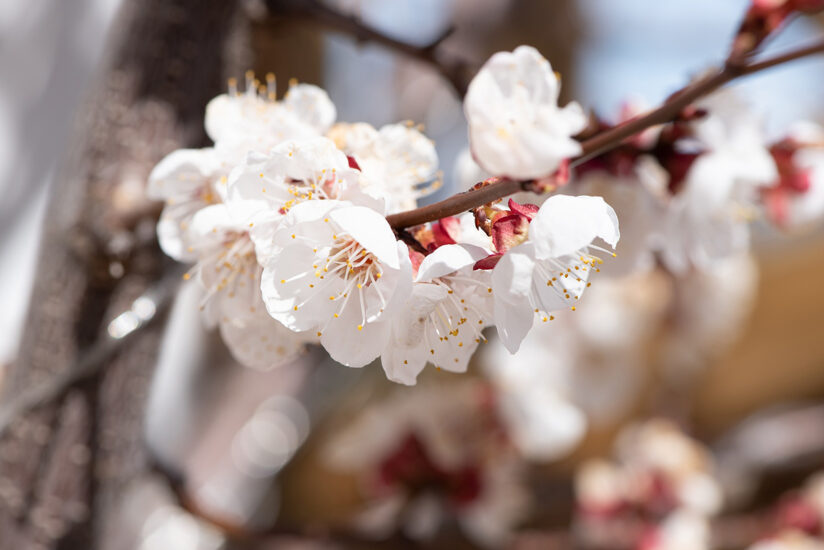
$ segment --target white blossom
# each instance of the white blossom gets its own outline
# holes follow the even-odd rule
[[[667,517],[641,545],[639,550],[708,550],[712,549],[711,540],[710,525],[705,516],[685,511],[678,511]]]
[[[245,93],[230,92],[216,97],[207,105],[205,123],[207,134],[219,147],[234,148],[239,146],[263,152],[286,140],[311,138],[322,135],[331,127],[336,117],[336,109],[324,90],[314,85],[304,84],[292,85],[281,101],[274,101],[274,79],[268,79],[267,87],[259,92],[253,80],[247,74],[247,88]]]
[[[713,467],[711,454],[704,446],[688,437],[670,422],[662,420],[651,420],[641,424],[629,427],[622,432],[617,443],[617,455],[619,461],[634,481],[632,485],[630,499],[643,500],[649,491],[655,491],[653,476],[662,476],[671,490],[678,506],[698,514],[709,516],[719,512],[722,502],[721,490],[712,473]]]
[[[665,374],[677,383],[683,382],[685,376],[693,375],[727,350],[740,334],[753,309],[757,292],[758,268],[755,259],[746,252],[721,259],[704,269],[694,269],[676,276],[673,286],[672,309],[678,320],[677,324],[662,334],[661,342],[664,355],[669,358]]]
[[[204,290],[202,305],[203,316],[208,326],[218,325],[225,342],[236,358],[245,365],[260,368],[268,368],[283,363],[302,351],[307,338],[296,335],[266,314],[260,291],[261,268],[258,264],[253,244],[246,231],[232,220],[224,204],[216,204],[199,210],[193,217],[191,230],[192,240],[192,252],[197,258],[197,262],[186,277],[194,275]]]
[[[184,149],[173,152],[161,161],[150,174],[147,192],[150,198],[167,202],[158,225],[158,238],[165,253],[177,260],[190,262],[196,259],[188,249],[191,243],[187,232],[193,215],[202,208],[225,200],[229,173],[251,153],[266,153],[279,144],[290,139],[306,139],[322,135],[331,125],[335,117],[335,109],[325,92],[319,88],[309,85],[294,85],[281,102],[274,101],[274,84],[272,80],[267,92],[259,93],[251,77],[247,77],[247,92],[239,95],[235,91],[215,97],[207,107],[205,122],[207,132],[215,143],[214,147],[196,150]]]
[[[296,141],[290,140],[277,146],[268,154],[252,153],[229,176],[226,202],[235,220],[245,226],[255,244],[258,256],[263,261],[269,255],[274,244],[273,236],[287,212],[298,203],[314,200],[349,200],[380,210],[382,206],[381,202],[362,193],[359,188],[357,171],[349,167],[346,156],[336,148],[332,141],[322,136],[306,140]]]
[[[341,124],[334,125],[329,134],[339,148],[355,161],[363,176],[362,187],[367,193],[385,200],[389,213],[413,209],[417,206],[417,200],[435,191],[441,183],[436,180],[438,159],[433,143],[416,128],[403,124],[389,124],[378,130],[365,123]]]
[[[648,271],[654,268],[655,264],[652,235],[660,223],[664,212],[664,205],[650,190],[645,178],[662,178],[660,166],[655,169],[650,167],[658,164],[651,158],[646,158],[639,162],[639,174],[633,177],[625,177],[615,176],[603,170],[596,170],[587,172],[564,189],[566,193],[578,195],[600,196],[614,209],[618,218],[621,222],[621,239],[616,248],[616,257],[602,267],[605,276],[619,277],[638,271]]]
[[[550,312],[569,307],[573,308],[587,286],[591,271],[598,271],[601,260],[596,254],[600,252],[612,253],[592,243],[598,237],[613,248],[619,240],[618,220],[612,208],[600,197],[556,195],[548,199],[540,208],[530,224],[526,241],[504,253],[492,272],[495,323],[504,346],[514,354],[532,325],[534,313],[542,313],[542,321],[550,320]]]
[[[389,341],[391,318],[399,312],[411,292],[412,274],[406,244],[396,241],[392,231],[382,214],[369,208],[335,200],[302,202],[291,208],[272,238],[273,252],[265,259],[261,285],[264,302],[271,316],[292,330],[316,332],[322,345],[336,361],[348,366],[363,366],[378,357]]]
[[[476,262],[487,255],[486,251],[470,245],[444,245],[425,257],[418,269],[411,295],[402,311],[392,322],[392,336],[381,356],[383,367],[390,380],[410,385],[414,384],[417,376],[428,362],[451,372],[464,372],[479,343],[485,339],[481,331],[492,319],[490,273],[471,269]]]
[[[657,243],[667,267],[673,271],[682,272],[692,266],[703,267],[720,258],[745,250],[749,242],[748,222],[753,216],[760,189],[776,180],[778,176],[775,163],[766,147],[759,120],[740,99],[730,93],[717,93],[698,105],[709,110],[709,115],[693,124],[698,147],[705,151],[692,164],[682,185],[670,202]]]
[[[224,173],[220,165],[219,157],[213,148],[202,149],[181,149],[170,154],[155,166],[148,179],[147,195],[152,199],[165,201],[165,205],[157,227],[158,240],[162,250],[169,256],[178,261],[185,262],[196,261],[196,256],[191,248],[193,244],[192,237],[189,233],[193,216],[202,208],[221,202],[220,189],[220,180]]]
[[[795,530],[791,530],[786,532],[783,532],[778,535],[759,542],[749,547],[749,550],[824,550],[824,543],[820,540]]]
[[[551,175],[563,160],[580,153],[580,144],[571,137],[585,128],[588,119],[579,105],[573,102],[562,108],[557,105],[560,88],[559,78],[554,74],[549,63],[533,47],[521,46],[511,52],[499,52],[492,56],[481,69],[470,84],[464,106],[469,126],[470,144],[474,158],[483,169],[492,174],[520,179],[538,178]]]
[[[514,356],[494,341],[484,349],[481,361],[485,372],[500,394],[503,416],[520,450],[532,460],[547,461],[564,456],[579,443],[589,425],[611,425],[624,415],[636,396],[642,380],[640,365],[643,361],[645,346],[658,328],[666,301],[661,297],[665,289],[655,273],[639,273],[632,277],[602,280],[589,291],[575,312],[559,311],[552,322],[540,324],[532,329]]]

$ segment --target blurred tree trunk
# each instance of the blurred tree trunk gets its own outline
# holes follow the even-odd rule
[[[138,233],[152,235],[153,221],[135,224],[126,221],[145,205],[139,194],[149,170],[162,156],[176,148],[204,144],[202,116],[207,101],[223,87],[227,59],[242,56],[237,3],[220,0],[149,0],[142,2],[125,2],[111,37],[106,68],[95,85],[65,167],[55,180],[22,351],[5,384],[4,402],[70,368],[74,360],[105,334],[106,324],[157,279],[166,266],[153,238],[138,239]],[[160,331],[154,327],[137,336],[92,379],[61,398],[15,421],[0,442],[0,548],[12,550],[47,548],[133,548],[119,525],[126,488],[148,474],[148,461],[142,443],[142,416],[147,386],[152,373]],[[110,274],[113,261],[125,266],[125,276],[119,279]]]

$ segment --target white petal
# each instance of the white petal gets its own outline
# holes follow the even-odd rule
[[[261,303],[259,314],[244,317],[226,318],[220,321],[220,331],[223,339],[236,359],[243,365],[260,370],[268,370],[279,366],[295,358],[304,348],[304,339],[267,315]]]
[[[511,251],[504,255],[493,270],[492,279],[495,324],[502,342],[511,353],[515,353],[532,326],[534,316],[529,299],[529,295],[532,285],[532,274],[534,267],[534,262],[527,254]]]
[[[193,216],[190,231],[202,246],[204,243],[215,242],[220,242],[224,239],[227,232],[243,232],[244,228],[235,222],[235,220],[231,217],[225,204],[214,204],[201,209]]]
[[[394,270],[399,268],[396,243],[397,242],[391,228],[385,218],[379,213],[366,207],[358,206],[337,208],[329,212],[329,217],[333,220],[354,239],[386,265]]]
[[[444,276],[466,267],[471,266],[488,255],[484,250],[477,246],[457,244],[440,246],[433,252],[426,256],[419,266],[416,281],[430,281],[436,278]]]
[[[601,238],[608,244],[614,247],[620,238],[618,219],[613,209],[600,197],[556,195],[548,199],[541,207],[529,226],[529,241],[534,243],[536,258],[549,258],[570,255],[591,243],[596,238]]]
[[[334,360],[346,366],[358,368],[362,367],[376,359],[385,348],[390,336],[390,327],[388,322],[376,322],[361,324],[363,322],[359,309],[352,304],[348,304],[341,313],[339,318],[332,319],[324,329],[321,336],[321,343]],[[358,326],[363,326],[359,331]]]
[[[319,133],[325,133],[334,122],[336,117],[336,109],[326,91],[317,86],[309,84],[297,84],[289,89],[282,102],[285,107],[290,110],[303,122],[310,126]]]
[[[410,186],[427,182],[434,178],[438,167],[438,157],[433,142],[416,129],[402,124],[391,124],[380,128],[375,146],[375,155],[386,163],[386,176],[390,176],[394,181],[395,185],[406,185]],[[356,152],[355,157],[359,159]]]
[[[416,385],[418,376],[423,370],[427,363],[425,356],[415,357],[410,353],[404,353],[404,350],[395,347],[390,345],[381,353],[381,363],[388,380],[405,385],[410,386]]]
[[[324,281],[315,276],[315,271],[311,266],[317,262],[317,257],[311,248],[300,246],[289,246],[273,256],[264,268],[261,281],[261,289],[263,300],[270,315],[293,331],[306,331],[311,330],[330,319],[338,308],[338,303],[327,298],[338,294],[343,282],[338,278],[330,277]]]
[[[210,185],[217,176],[219,165],[216,160],[214,150],[210,148],[204,149],[179,149],[168,155],[157,164],[149,175],[147,191],[149,198],[161,200],[190,195]]]

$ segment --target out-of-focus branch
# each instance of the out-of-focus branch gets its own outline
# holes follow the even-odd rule
[[[446,54],[441,47],[441,43],[451,35],[454,29],[451,27],[430,43],[423,46],[417,46],[398,40],[364,24],[355,16],[346,15],[328,7],[318,0],[268,0],[267,4],[272,14],[302,20],[320,25],[330,30],[347,34],[359,41],[372,42],[427,64],[432,67],[447,80],[460,98],[464,95],[472,77],[477,70],[477,65],[463,58]]]
[[[107,365],[106,361],[132,341],[140,331],[153,325],[163,319],[169,308],[181,278],[180,270],[174,269],[154,287],[145,293],[134,302],[131,309],[122,313],[109,324],[109,335],[100,338],[94,345],[76,360],[72,366],[38,385],[27,389],[0,406],[0,438],[4,434],[14,420],[39,407],[59,400],[70,390],[100,372]]]
[[[644,115],[613,127],[582,141],[582,154],[573,161],[579,163],[617,146],[626,139],[650,127],[672,121],[689,105],[737,78],[752,74],[808,56],[824,52],[824,40],[811,45],[760,61],[755,61],[742,65],[728,64],[705,77],[688,85],[674,94],[660,106]],[[387,220],[393,228],[398,229],[417,225],[458,214],[531,187],[532,180],[520,181],[504,178],[497,178],[494,182],[480,188],[460,193],[441,201],[417,209],[388,216]]]

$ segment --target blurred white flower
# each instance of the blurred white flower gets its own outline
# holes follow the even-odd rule
[[[703,152],[692,164],[681,186],[671,200],[656,243],[668,268],[676,272],[682,272],[693,266],[704,267],[716,260],[745,250],[749,243],[749,223],[756,211],[755,204],[761,188],[774,182],[778,175],[776,166],[767,148],[759,120],[742,100],[729,92],[720,92],[699,103],[699,107],[707,109],[709,114],[693,123],[696,144]]]
[[[588,285],[587,280],[592,270],[599,271],[598,265],[602,260],[592,253],[603,252],[613,254],[592,242],[598,237],[614,248],[619,239],[618,219],[610,206],[599,197],[557,195],[550,198],[542,205],[529,224],[528,235],[524,242],[510,249],[500,258],[492,273],[492,284],[494,299],[495,323],[504,346],[514,354],[533,324],[534,313],[543,312],[542,321],[550,320],[549,312],[574,306]]]
[[[383,367],[390,380],[410,385],[414,385],[417,376],[428,362],[451,372],[464,372],[479,343],[485,339],[481,331],[492,319],[490,273],[482,271],[473,271],[474,263],[488,255],[484,250],[468,245],[442,245],[424,258],[418,269],[411,295],[404,309],[392,322],[392,336],[381,356]]]
[[[688,437],[669,421],[654,419],[627,428],[620,433],[616,446],[616,460],[612,463],[600,460],[583,463],[576,473],[576,490],[578,506],[575,529],[585,543],[610,546],[610,534],[621,533],[622,544],[644,550],[710,550],[708,518],[719,512],[722,498],[720,487],[713,477],[712,457],[704,446]]]
[[[672,324],[662,335],[663,352],[668,359],[666,374],[677,382],[700,369],[729,348],[742,330],[754,306],[758,280],[758,268],[754,258],[745,253],[722,259],[704,269],[694,269],[676,276],[673,283],[672,309],[673,313]]]
[[[272,238],[273,252],[265,259],[261,285],[263,298],[270,315],[294,331],[316,331],[322,345],[336,361],[348,366],[360,367],[377,358],[388,343],[392,318],[399,313],[411,291],[412,272],[406,245],[397,241],[383,214],[366,207],[333,200],[303,202],[291,208]]]
[[[615,176],[604,170],[596,170],[588,171],[570,185],[563,188],[565,193],[576,195],[601,196],[614,210],[621,223],[621,239],[616,248],[616,257],[601,268],[605,276],[622,276],[638,271],[647,271],[655,267],[655,261],[651,236],[659,223],[663,214],[663,203],[650,191],[650,187],[657,184],[644,182],[643,178],[654,178],[658,180],[664,178],[663,171],[653,158],[642,158],[638,163],[638,171],[643,173],[635,177],[623,177]]]
[[[749,547],[749,550],[824,550],[824,542],[797,531],[791,530],[759,542]]]
[[[711,454],[702,444],[688,437],[673,424],[663,420],[651,420],[644,423],[626,428],[621,434],[616,445],[617,459],[634,482],[631,487],[630,501],[642,502],[661,497],[672,501],[668,505],[706,516],[717,514],[720,510],[722,502],[721,489],[713,477],[713,464]],[[667,492],[662,496],[661,491]]]
[[[456,159],[453,171],[453,179],[459,192],[466,191],[470,189],[475,185],[493,176],[479,166],[472,156],[470,148],[466,148],[461,151]],[[520,201],[513,197],[518,202],[525,202]]]
[[[487,61],[470,84],[464,106],[469,126],[469,139],[474,158],[482,168],[491,174],[519,179],[539,178],[551,175],[563,160],[580,153],[580,144],[571,137],[584,129],[589,120],[579,105],[573,102],[562,108],[557,105],[560,88],[559,78],[554,74],[548,61],[533,47],[521,46],[511,52],[498,52]]]
[[[659,526],[647,533],[645,538],[638,547],[638,550],[711,550],[710,526],[705,516],[685,511],[679,511],[666,518]]]
[[[523,484],[523,468],[500,425],[489,388],[481,382],[463,379],[460,383],[423,384],[402,391],[396,390],[387,398],[370,406],[344,430],[336,435],[327,448],[327,460],[334,468],[355,473],[361,478],[368,503],[365,511],[357,518],[356,525],[376,537],[385,537],[397,528],[418,539],[433,535],[445,517],[453,517],[472,540],[485,547],[502,547],[514,526],[526,515],[528,498]]]
[[[600,424],[612,422],[621,417],[638,391],[641,380],[645,346],[659,324],[665,302],[660,278],[651,273],[623,279],[605,279],[591,289],[575,312],[559,312],[553,321],[533,328],[515,355],[510,354],[495,341],[485,348],[480,362],[500,395],[503,416],[520,450],[533,460],[553,460],[566,454],[580,442],[589,423]]]

